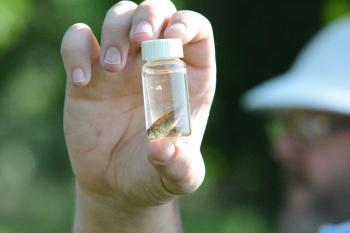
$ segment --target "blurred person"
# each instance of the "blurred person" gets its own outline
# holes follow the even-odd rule
[[[182,195],[190,193],[197,189],[203,181],[205,170],[200,148],[215,90],[216,70],[213,33],[209,21],[201,14],[191,11],[178,11],[170,0],[147,0],[138,5],[130,1],[120,1],[107,12],[102,29],[101,43],[98,43],[91,29],[86,25],[81,23],[75,24],[68,29],[62,40],[61,52],[67,77],[64,111],[64,130],[67,147],[73,171],[76,178],[76,211],[74,223],[74,232],[93,233],[124,232],[141,233],[177,233],[182,231],[176,199]],[[141,80],[141,69],[140,42],[159,38],[181,38],[184,45],[184,60],[187,64],[189,93],[191,110],[192,132],[191,136],[174,140],[165,139],[149,142],[146,135]]]
[[[285,183],[285,195],[279,225],[279,232],[286,233],[315,233],[320,226],[327,223],[337,224],[350,219],[350,17],[345,17],[328,26],[315,36],[301,53],[294,64],[288,72],[262,84],[246,93],[242,101],[248,110],[263,111],[270,116],[269,127],[272,140],[272,145],[275,157],[283,168]],[[319,230],[323,233],[350,233],[350,224],[344,224],[340,226],[324,226]]]

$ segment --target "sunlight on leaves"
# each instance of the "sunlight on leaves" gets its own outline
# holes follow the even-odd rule
[[[350,2],[346,0],[328,0],[326,1],[325,1],[323,13],[325,22],[327,23],[336,19],[342,16],[349,14],[350,10]]]
[[[264,220],[254,209],[247,207],[238,207],[233,210],[229,215],[227,215],[226,219],[223,225],[222,233],[241,233],[245,232],[254,233],[267,233],[272,232],[265,221]]]
[[[1,0],[0,9],[0,54],[7,50],[12,46],[13,46],[23,33],[30,21],[32,10],[32,0],[21,1],[23,0]]]
[[[9,117],[23,118],[35,116],[46,113],[57,93],[57,83],[62,81],[62,77],[58,77],[59,73],[55,64],[50,63],[50,60],[41,63],[34,57],[29,56],[27,59],[27,64],[23,65],[14,73],[9,82],[0,95],[1,97],[0,103],[2,107],[2,112]]]

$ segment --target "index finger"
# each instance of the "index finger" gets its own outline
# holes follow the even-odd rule
[[[184,46],[185,57],[186,61],[195,66],[199,68],[213,68],[215,65],[215,52],[213,32],[212,27],[208,19],[202,15],[196,12],[185,10],[176,12],[170,19],[167,27],[164,32],[164,38],[181,38],[183,42]]]

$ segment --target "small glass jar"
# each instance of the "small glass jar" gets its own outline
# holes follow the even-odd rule
[[[188,136],[191,134],[189,101],[186,68],[185,63],[180,59],[183,55],[182,41],[179,39],[161,39],[142,42],[142,58],[147,61],[142,68],[142,79],[147,136],[150,140],[168,137],[177,137]]]

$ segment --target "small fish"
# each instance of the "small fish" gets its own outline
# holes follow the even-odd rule
[[[174,111],[172,111],[165,114],[160,117],[152,124],[150,128],[147,129],[147,133],[150,137],[155,139],[158,138],[173,136],[176,136],[176,126],[178,122],[178,118],[176,121]]]

